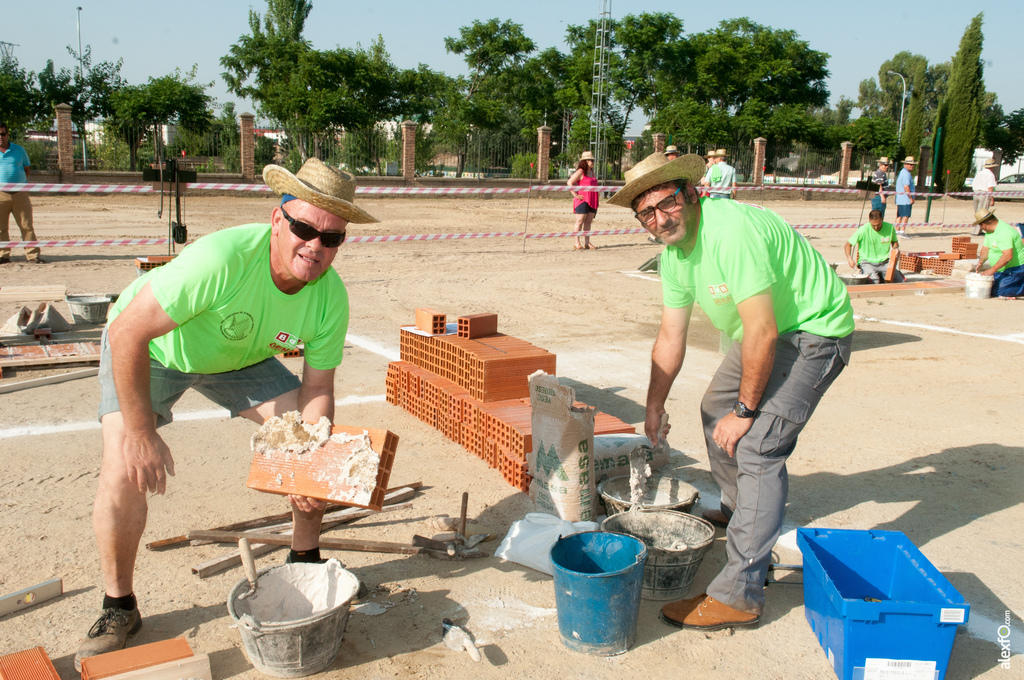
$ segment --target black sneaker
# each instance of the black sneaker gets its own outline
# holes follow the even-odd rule
[[[104,609],[99,617],[90,629],[74,658],[74,665],[76,670],[81,672],[81,663],[83,659],[122,649],[126,646],[127,638],[135,634],[141,629],[142,623],[138,607],[130,611],[117,608]]]

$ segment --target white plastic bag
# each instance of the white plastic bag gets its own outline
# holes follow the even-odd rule
[[[540,513],[528,513],[523,520],[514,522],[495,554],[497,557],[523,565],[550,575],[554,574],[550,558],[550,549],[559,538],[585,531],[596,531],[600,526],[595,522],[586,521],[573,523],[548,514]]]

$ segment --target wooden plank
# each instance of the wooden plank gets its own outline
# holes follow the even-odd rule
[[[937,282],[920,282],[896,284],[875,284],[852,286],[847,286],[851,299],[875,297],[887,297],[905,295],[925,295],[951,293],[962,293],[964,289],[964,281],[939,281]]]
[[[155,665],[109,677],[105,680],[212,680],[212,674],[208,655],[200,653],[188,658]]]
[[[54,598],[63,594],[62,580],[58,578],[49,580],[26,589],[0,597],[0,617],[8,614]]]
[[[374,552],[396,554],[420,554],[428,551],[423,548],[407,544],[351,539],[341,539],[321,538],[318,545],[321,549],[367,552]],[[252,542],[274,545],[290,545],[292,537],[280,534],[255,534],[234,532],[195,531],[189,533],[190,538],[227,543],[236,543],[239,538],[247,538]]]
[[[54,285],[36,286],[4,286],[0,287],[0,302],[44,301],[60,301],[65,299],[67,289],[65,285],[52,284]]]
[[[98,374],[98,368],[89,368],[59,375],[58,375],[18,382],[6,385],[0,385],[0,394],[8,393],[39,386],[60,383],[83,378],[95,376]]]
[[[24,345],[0,347],[0,367],[8,367],[31,366],[99,361],[100,355],[100,347],[98,343],[92,342],[79,342],[77,343],[58,343],[46,345]]]

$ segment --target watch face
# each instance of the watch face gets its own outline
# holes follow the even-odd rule
[[[736,402],[733,407],[733,411],[736,416],[743,418],[749,418],[753,416],[754,412],[749,409],[741,402]]]

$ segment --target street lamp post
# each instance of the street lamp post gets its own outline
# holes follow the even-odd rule
[[[903,86],[903,94],[901,100],[901,109],[898,133],[898,146],[901,146],[901,140],[904,108],[906,97],[906,82],[904,76],[897,72],[890,70],[886,74],[898,75],[901,79]]]
[[[80,81],[84,81],[84,74],[80,19],[81,15],[82,7],[78,5],[77,10],[77,27],[79,50],[78,54],[79,62],[79,75]],[[80,133],[82,137],[83,171],[87,169],[86,133],[84,129],[80,129]]]

